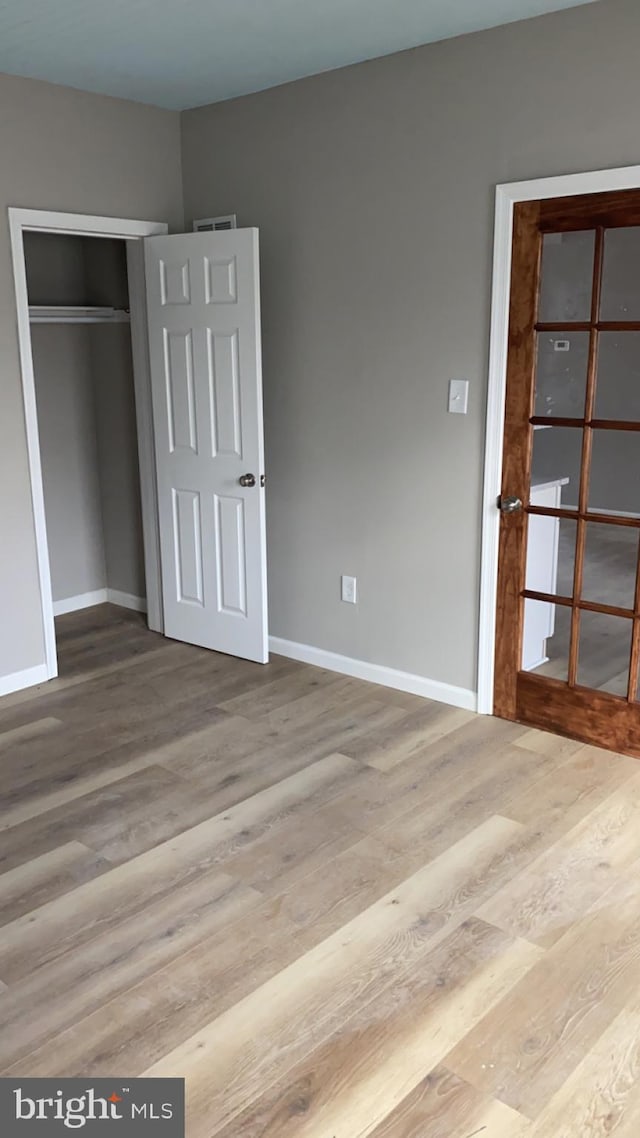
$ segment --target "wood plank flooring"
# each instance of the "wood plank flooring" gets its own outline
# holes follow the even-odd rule
[[[640,765],[634,760],[504,722],[474,715],[278,658],[265,668],[185,646],[149,633],[138,615],[104,605],[58,620],[60,679],[0,701],[0,1073],[22,1075],[179,1075],[187,1078],[188,1138],[605,1138],[636,1138],[640,1130]]]

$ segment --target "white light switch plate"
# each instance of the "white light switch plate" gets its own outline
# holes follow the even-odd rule
[[[449,390],[448,409],[449,413],[467,414],[468,406],[468,401],[469,381],[462,379],[453,379],[449,381]]]
[[[341,580],[341,597],[342,601],[347,603],[356,604],[357,600],[357,581],[355,577],[342,575]]]

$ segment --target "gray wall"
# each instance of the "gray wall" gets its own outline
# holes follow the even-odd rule
[[[101,501],[108,587],[143,598],[146,594],[134,382],[130,327],[125,324],[92,326],[90,333],[91,368],[94,390]],[[125,308],[129,306],[126,251],[126,242],[87,238],[83,240],[86,290],[90,303]]]
[[[135,403],[130,328],[125,324],[91,326],[90,333],[91,371],[94,388],[99,475],[106,563],[107,587],[140,597],[146,597]]]
[[[0,153],[2,157],[0,248],[0,516],[2,551],[0,558],[0,677],[39,665],[45,657],[18,354],[14,291],[6,210],[9,205],[168,221],[174,229],[182,229],[182,201],[178,114],[32,81],[0,75]]]
[[[183,167],[187,218],[237,211],[239,224],[261,227],[268,498],[269,585],[272,634],[467,687],[475,687],[480,547],[480,512],[489,328],[493,202],[495,183],[640,162],[638,43],[640,39],[640,6],[636,0],[605,0],[593,5],[387,57],[183,115]],[[472,383],[468,417],[446,415],[448,378],[468,377]],[[352,608],[339,601],[339,574],[357,574],[360,604]]]
[[[90,329],[86,326],[56,325],[34,325],[31,330],[45,504],[53,600],[59,600],[104,588],[107,582],[91,361]]]

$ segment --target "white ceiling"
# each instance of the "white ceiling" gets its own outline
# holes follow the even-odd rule
[[[271,87],[298,78],[459,34],[575,6],[586,0],[0,0],[0,71],[178,109],[200,105]]]

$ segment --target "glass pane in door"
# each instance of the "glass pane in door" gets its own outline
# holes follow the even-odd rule
[[[601,332],[599,336],[597,382],[594,415],[596,419],[606,419],[622,421],[640,421],[640,332],[620,331],[618,332]]]
[[[607,230],[605,236],[600,317],[601,321],[631,321],[640,320],[640,227],[625,227]]]
[[[595,230],[583,231],[545,234],[543,240],[540,293],[538,319],[542,322],[564,323],[590,320],[595,242]]]
[[[534,672],[566,682],[568,673],[571,621],[571,607],[526,598],[525,603],[522,660],[522,670]]]
[[[633,610],[634,606],[639,543],[638,530],[627,526],[596,523],[587,523],[583,568],[582,600]]]
[[[528,519],[527,553],[525,585],[528,591],[562,596],[570,599],[573,595],[575,558],[577,532],[577,521],[546,515],[529,514]]]
[[[588,511],[640,517],[640,432],[624,430],[612,430],[596,428],[593,432],[593,436],[588,504]]]
[[[626,696],[628,687],[631,647],[632,620],[599,612],[581,611],[577,681],[579,685],[621,696]]]
[[[558,333],[538,333],[536,382],[534,414],[538,417],[584,418],[586,385],[590,337],[589,332],[573,332],[566,330]]]
[[[583,431],[580,427],[541,426],[534,428],[530,496],[530,504],[550,506],[557,508],[578,510]],[[552,500],[541,501],[540,497],[549,488],[556,490]]]

